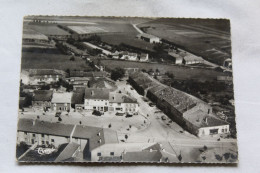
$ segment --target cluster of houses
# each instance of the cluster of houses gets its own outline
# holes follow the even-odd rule
[[[70,111],[72,107],[77,110],[97,110],[102,112],[111,111],[115,111],[127,113],[134,113],[138,112],[138,105],[137,100],[121,93],[115,91],[116,87],[115,82],[106,77],[106,72],[98,71],[100,72],[94,72],[74,71],[70,72],[69,78],[66,73],[60,70],[38,69],[31,69],[27,70],[24,70],[22,74],[22,82],[27,85],[38,86],[49,84],[56,82],[60,79],[66,80],[69,84],[73,85],[73,91],[69,92],[60,89],[58,90],[51,88],[47,90],[38,90],[37,87],[31,90],[32,96],[32,104],[33,108],[35,108],[47,111],[47,110],[58,111]]]
[[[116,131],[106,128],[102,128],[89,126],[66,124],[60,124],[38,120],[24,119],[19,119],[17,135],[17,143],[18,145],[23,142],[30,146],[36,145],[38,146],[53,147],[58,149],[65,145],[60,153],[54,158],[49,158],[56,162],[73,160],[80,161],[91,161],[96,162],[100,161],[113,162],[171,162],[176,161],[176,156],[171,154],[164,148],[162,144],[154,143],[120,143]],[[22,161],[27,159],[27,154],[30,155],[30,153],[25,154],[17,158]]]
[[[229,124],[225,121],[218,119],[212,111],[212,107],[203,101],[195,97],[184,92],[180,91],[176,89],[162,84],[148,74],[141,72],[135,72],[129,76],[129,83],[142,95],[147,97],[157,105],[157,107],[164,111],[167,116],[171,119],[176,122],[189,132],[200,137],[203,136],[219,134],[225,134],[229,133]]]
[[[113,111],[127,113],[131,113],[133,114],[138,112],[139,107],[137,101],[133,98],[123,94],[115,92],[110,92],[110,90],[105,88],[89,88],[78,88],[72,92],[56,92],[52,90],[35,90],[33,94],[33,99],[32,104],[33,108],[44,110],[61,111],[70,111],[72,107],[77,110],[91,110],[89,111],[97,110],[102,112]]]

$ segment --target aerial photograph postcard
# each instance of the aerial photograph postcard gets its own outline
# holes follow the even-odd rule
[[[163,18],[122,17],[54,16],[27,16],[23,18],[22,46],[20,77],[19,106],[17,127],[16,158],[17,162],[48,162],[59,163],[68,162],[157,163],[216,163],[223,164],[238,163],[238,156],[235,105],[233,86],[230,20],[223,19]]]

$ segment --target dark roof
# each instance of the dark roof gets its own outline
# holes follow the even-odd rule
[[[98,99],[109,100],[109,91],[108,89],[98,88],[86,88],[85,91],[85,99]]]
[[[76,138],[86,139],[90,139],[94,134],[95,136],[98,132],[102,131],[102,128],[89,126],[76,126],[75,130],[72,136]]]
[[[110,93],[109,98],[109,102],[114,103],[137,103],[137,100],[133,98],[120,93],[113,93],[115,94]]]
[[[104,77],[106,76],[106,72],[101,71],[91,72],[77,71],[71,71],[70,73],[70,77]]]
[[[93,77],[93,73],[91,72],[77,71],[71,71],[70,73],[70,77]]]
[[[89,147],[89,150],[92,150],[104,144],[114,143],[118,143],[118,139],[116,131],[109,129],[101,129],[101,130],[95,133],[93,133],[92,137],[90,138],[89,145],[90,143]]]
[[[75,153],[79,146],[79,144],[72,142],[68,144],[59,155],[55,160],[54,162],[59,162],[64,161],[68,159],[72,158],[73,154]]]
[[[35,90],[34,92],[33,101],[51,101],[53,93],[53,90]]]
[[[69,137],[71,133],[74,126],[75,125],[68,125],[56,123],[54,123],[43,121],[27,119],[19,119],[18,124],[18,131],[29,132],[33,133],[46,134],[52,135]],[[34,122],[36,123],[33,123]]]
[[[159,162],[162,157],[162,155],[160,151],[152,151],[142,150],[144,151],[134,152],[127,152],[122,154],[122,160],[125,162]]]
[[[184,115],[184,118],[195,126],[199,128],[208,127],[220,126],[224,125],[228,125],[229,124],[225,121],[221,120],[217,118],[212,115],[208,115],[208,114],[200,110],[197,111],[190,114]]]
[[[85,92],[85,88],[76,88],[76,91],[74,91],[72,97],[72,102],[71,100],[72,104],[84,104],[84,98]]]
[[[144,33],[142,33],[137,36],[139,37],[143,37],[151,39],[154,38],[160,38],[158,37],[150,34]]]
[[[29,74],[30,76],[39,75],[63,75],[65,76],[66,74],[67,73],[61,70],[51,69],[29,69]]]

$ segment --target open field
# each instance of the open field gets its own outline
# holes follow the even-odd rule
[[[118,67],[123,68],[138,68],[148,70],[152,69],[155,71],[157,68],[163,75],[165,72],[169,72],[174,74],[176,78],[181,79],[190,79],[207,80],[215,80],[218,75],[225,75],[224,73],[215,71],[211,69],[192,68],[181,66],[169,65],[165,64],[149,63],[144,63],[119,60],[101,60],[101,63],[107,67],[108,68],[113,69]]]
[[[69,33],[65,31],[64,30],[59,28],[56,24],[29,24],[25,26],[25,27],[33,30],[48,36],[49,35],[69,35]]]
[[[73,70],[75,69],[80,70],[91,70],[91,69],[85,62],[85,61],[78,57],[75,57],[75,61],[70,61],[70,56],[61,54],[56,48],[50,49],[29,48],[27,49],[23,49],[22,56],[22,60],[21,65],[22,69],[30,68],[34,69],[38,68],[39,69],[57,69],[64,70],[68,69]]]
[[[205,23],[200,22],[203,24],[189,23],[188,22],[184,23],[177,20],[174,22],[170,22],[166,19],[157,19],[159,20],[154,20],[146,23],[138,25],[139,28],[146,27],[145,32],[149,33],[172,42],[178,45],[182,46],[189,51],[201,56],[205,59],[217,64],[222,65],[225,58],[231,57],[231,45],[229,27],[220,25],[227,25],[227,21],[222,23],[214,21],[211,23]]]
[[[139,33],[135,32],[137,33],[116,33],[110,34],[100,35],[102,41],[107,43],[109,44],[116,45],[120,45],[122,43],[139,48],[145,49],[150,51],[154,51],[153,48],[154,45],[153,45],[149,43],[136,38],[136,35]]]

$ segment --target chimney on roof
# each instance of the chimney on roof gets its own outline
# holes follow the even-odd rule
[[[204,120],[207,125],[208,123],[208,118],[206,116]]]
[[[91,93],[92,97],[94,95],[94,91],[92,89]]]

